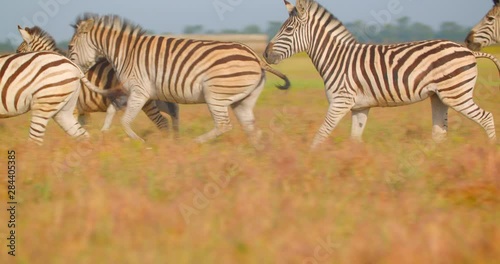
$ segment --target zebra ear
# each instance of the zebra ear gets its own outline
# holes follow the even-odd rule
[[[296,7],[297,11],[299,15],[300,16],[304,16],[302,15],[306,14],[309,9],[311,5],[311,0],[297,0]]]
[[[498,5],[500,1],[500,0],[493,0],[494,5]]]
[[[22,27],[18,25],[18,29],[24,41],[28,43],[31,41],[31,36],[27,30],[22,28]]]
[[[94,25],[94,19],[90,19],[83,21],[77,25],[77,33],[87,33],[91,30]]]
[[[289,14],[290,15],[291,15],[295,7],[295,6],[286,0],[284,0],[285,5]]]

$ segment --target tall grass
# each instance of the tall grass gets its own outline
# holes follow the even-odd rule
[[[450,128],[448,141],[439,145],[431,143],[431,115],[429,101],[405,107],[372,109],[364,137],[366,144],[355,144],[349,141],[350,121],[346,117],[320,150],[309,154],[308,147],[326,112],[327,105],[321,80],[306,58],[298,56],[277,67],[289,75],[294,87],[288,93],[272,88],[279,80],[271,76],[255,110],[258,125],[264,132],[265,149],[257,153],[249,144],[239,126],[216,141],[203,145],[196,145],[192,139],[213,127],[205,105],[181,106],[181,139],[175,139],[160,134],[143,114],[132,127],[147,140],[144,144],[129,140],[120,127],[117,116],[112,130],[102,135],[98,130],[103,120],[103,114],[94,114],[88,127],[93,139],[87,143],[78,143],[69,138],[51,121],[43,147],[36,147],[26,141],[29,124],[29,115],[0,121],[0,168],[6,168],[6,149],[17,150],[18,243],[17,258],[7,256],[5,247],[1,246],[0,263],[496,263],[500,257],[500,156],[497,146],[488,145],[486,134],[478,125],[450,110]],[[476,89],[476,102],[500,120],[500,94],[496,69],[488,61],[480,61],[481,82]],[[0,211],[0,237],[6,237],[6,212]],[[0,189],[0,202],[5,205],[6,187]],[[0,179],[5,187],[7,178]]]

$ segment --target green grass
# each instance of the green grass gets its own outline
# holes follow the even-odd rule
[[[133,125],[137,133],[146,139],[146,143],[131,141],[120,128],[117,116],[111,130],[103,135],[99,131],[105,114],[93,114],[88,129],[93,138],[87,143],[76,143],[51,121],[43,148],[27,143],[29,115],[0,121],[0,168],[6,168],[6,149],[17,150],[18,256],[14,259],[7,256],[5,246],[0,251],[0,263],[304,263],[316,261],[320,263],[495,263],[500,257],[500,157],[498,146],[487,145],[487,138],[482,128],[451,110],[449,140],[440,146],[431,143],[431,114],[429,101],[405,107],[372,109],[364,136],[365,144],[355,144],[349,141],[350,121],[347,116],[319,151],[310,154],[308,148],[326,113],[327,104],[321,79],[305,56],[300,55],[275,67],[289,76],[293,86],[287,93],[272,87],[281,81],[271,75],[255,110],[258,125],[264,132],[265,151],[254,151],[239,126],[219,139],[204,145],[194,144],[194,138],[212,128],[212,121],[205,105],[181,106],[181,138],[177,140],[161,135],[142,113]],[[491,62],[479,60],[480,84],[476,90],[476,102],[500,120],[500,94],[497,71]],[[7,232],[5,211],[0,216],[0,232],[4,242]],[[0,202],[5,205],[7,177],[3,176],[0,192]],[[325,243],[332,244],[327,250],[322,248]]]

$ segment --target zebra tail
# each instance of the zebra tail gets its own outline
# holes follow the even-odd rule
[[[276,85],[277,88],[281,90],[287,90],[290,88],[291,84],[287,76],[280,72],[272,68],[270,65],[265,62],[261,60],[261,65],[264,70],[269,72],[277,76],[285,81],[285,84],[283,85]]]
[[[500,61],[494,56],[488,53],[480,52],[478,52],[474,51],[473,53],[476,58],[485,58],[489,59],[494,62],[500,74]]]
[[[94,92],[104,96],[110,100],[113,104],[119,108],[123,107],[123,101],[125,97],[125,102],[128,95],[121,87],[122,86],[115,87],[108,89],[101,89],[92,83],[84,76],[81,79],[82,83],[89,89]]]

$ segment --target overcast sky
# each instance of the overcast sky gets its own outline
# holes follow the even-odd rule
[[[85,12],[92,12],[102,14],[117,14],[127,18],[149,30],[159,33],[166,32],[181,33],[185,26],[189,25],[200,24],[206,29],[218,30],[231,28],[240,29],[249,24],[256,24],[265,29],[269,21],[284,21],[288,15],[281,0],[183,0],[177,1],[165,0],[16,0],[11,0],[2,2],[0,32],[0,41],[9,39],[16,44],[20,40],[16,25],[27,26],[39,25],[55,37],[59,41],[69,39],[73,31],[69,25],[74,22],[76,17]],[[436,28],[444,21],[454,21],[464,26],[471,27],[479,21],[493,5],[490,0],[344,0],[318,0],[343,22],[351,22],[357,20],[362,20],[370,22],[393,20],[403,16],[411,17],[411,21],[424,23]],[[379,18],[375,14],[391,14]]]

